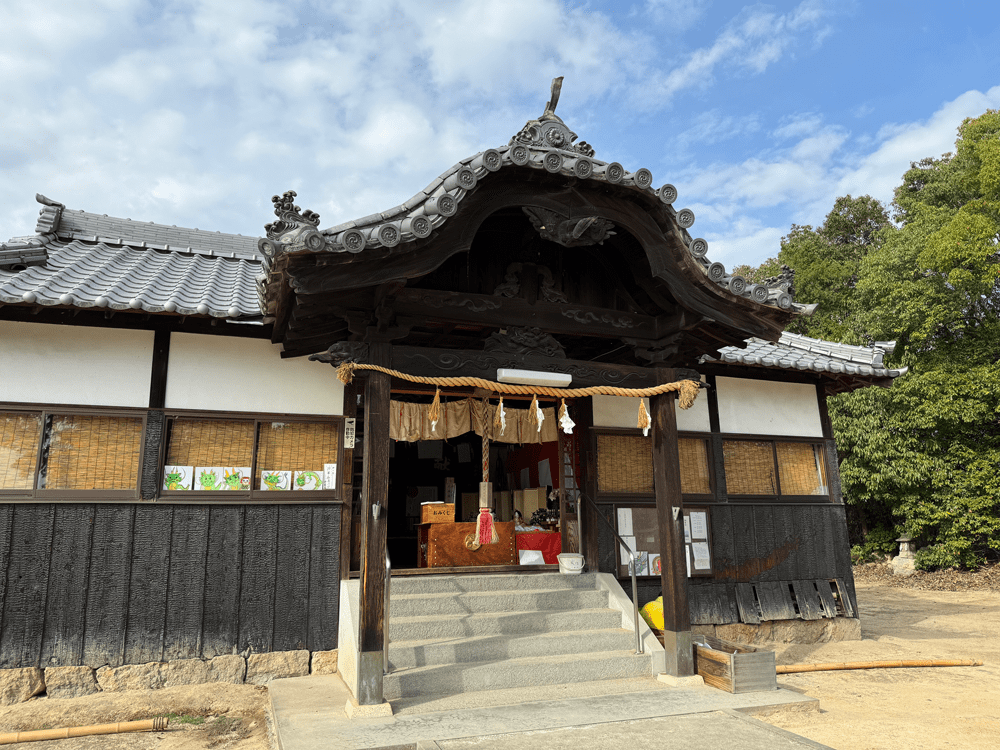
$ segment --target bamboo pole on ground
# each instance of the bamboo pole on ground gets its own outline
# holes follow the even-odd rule
[[[883,660],[880,661],[806,664],[780,665],[776,667],[776,674],[783,674],[822,671],[851,670],[883,668],[909,668],[932,667],[971,666],[980,666],[984,663],[980,660]]]
[[[163,731],[167,729],[168,717],[157,717],[153,719],[75,727],[0,734],[0,745],[32,741],[38,741],[76,737],[147,731]]]

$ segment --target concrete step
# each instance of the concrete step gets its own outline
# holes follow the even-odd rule
[[[604,608],[557,611],[514,611],[503,613],[479,613],[463,615],[432,615],[409,617],[390,616],[389,627],[390,642],[464,638],[489,635],[539,634],[549,632],[574,631],[582,629],[604,630],[620,628],[622,620],[621,612]]]
[[[390,663],[393,669],[405,669],[413,667],[484,661],[497,661],[505,659],[576,653],[590,653],[634,649],[634,634],[630,631],[619,629],[566,631],[550,633],[536,633],[512,636],[479,636],[468,638],[442,640],[390,642],[389,650]]]
[[[608,606],[608,591],[584,589],[537,589],[524,591],[509,590],[410,594],[399,594],[392,592],[390,603],[390,619],[429,615],[454,615],[491,612],[502,613],[513,611],[543,611],[604,608]]]
[[[462,711],[497,708],[527,704],[539,705],[544,702],[576,700],[586,698],[638,693],[647,694],[679,690],[660,682],[648,674],[643,676],[616,680],[603,680],[469,692],[450,695],[437,694],[399,698],[391,701],[394,716],[416,715],[449,711]]]
[[[565,575],[557,573],[525,573],[510,574],[468,575],[432,575],[392,576],[392,596],[401,595],[444,593],[460,593],[478,591],[521,590],[568,588],[581,589],[596,589],[596,576],[592,573],[585,573],[577,575]]]
[[[419,667],[398,670],[386,676],[383,683],[383,695],[389,700],[421,695],[461,693],[585,681],[623,679],[650,675],[651,659],[649,655],[636,655],[629,650],[591,654],[566,654],[470,663]]]

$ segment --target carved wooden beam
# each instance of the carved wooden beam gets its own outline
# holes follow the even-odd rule
[[[396,294],[395,307],[398,314],[424,319],[477,324],[496,327],[517,326],[537,327],[553,333],[613,337],[657,338],[657,317],[568,303],[552,303],[540,301],[530,304],[527,300],[486,295],[432,290],[406,289]]]

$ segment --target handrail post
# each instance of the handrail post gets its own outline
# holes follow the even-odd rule
[[[632,549],[628,546],[610,523],[604,518],[595,502],[587,495],[579,490],[580,497],[587,501],[593,508],[596,516],[607,526],[619,544],[629,554],[629,567],[632,584],[632,596],[634,615],[634,624],[636,644],[636,654],[642,655],[644,651],[640,635],[636,569],[636,557]]]
[[[384,598],[383,635],[383,672],[385,676],[390,673],[389,666],[389,627],[390,605],[391,574],[392,568],[388,551],[386,551],[385,562],[385,569],[386,573],[385,577]]]

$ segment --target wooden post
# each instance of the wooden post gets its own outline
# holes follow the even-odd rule
[[[359,705],[378,705],[383,703],[383,667],[385,564],[387,537],[387,510],[389,459],[389,424],[391,376],[373,370],[368,376],[366,387],[363,471],[362,538],[360,581],[360,607],[358,643],[357,701]],[[373,342],[370,346],[371,363],[388,367],[391,354],[391,345]]]
[[[689,676],[694,674],[693,650],[684,549],[682,503],[674,392],[655,396],[650,399],[654,484],[661,552],[664,562],[661,573],[664,621],[664,642],[666,653],[666,672],[676,676]],[[657,383],[670,382],[676,378],[673,368],[656,368]]]

